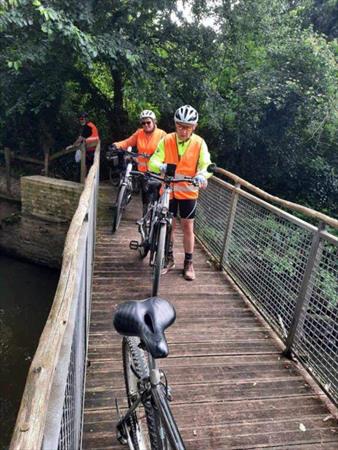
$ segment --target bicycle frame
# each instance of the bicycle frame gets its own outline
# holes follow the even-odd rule
[[[149,236],[150,245],[151,245],[153,252],[157,249],[153,248],[156,243],[154,240],[159,224],[167,222],[168,227],[167,232],[171,230],[172,223],[172,219],[169,214],[169,206],[170,194],[172,190],[171,186],[165,185],[163,193],[157,201],[154,207],[155,220],[152,220],[151,225]],[[150,265],[153,265],[153,261],[150,260]]]
[[[149,379],[141,380],[145,390],[137,394],[137,397],[130,408],[126,412],[124,416],[119,421],[116,428],[123,428],[129,419],[140,404],[148,398],[151,398],[160,414],[162,426],[163,426],[165,433],[160,429],[159,434],[161,437],[164,449],[164,438],[167,437],[173,450],[185,450],[184,444],[168,404],[168,399],[163,392],[163,386],[161,386],[161,371],[158,366],[157,361],[147,352],[149,364]],[[128,444],[132,445],[128,436]]]
[[[121,186],[125,185],[128,186],[128,182],[132,181],[131,180],[132,163],[131,161],[127,163],[126,169],[123,177],[120,183],[120,187]]]
[[[131,159],[127,159],[126,162],[126,166],[121,178],[116,198],[115,205],[115,212],[113,218],[113,225],[112,232],[115,232],[119,227],[123,212],[130,200],[133,190],[133,182],[132,178],[133,174],[133,163]]]
[[[118,194],[122,187],[122,186],[126,186],[128,187],[130,192],[132,192],[132,176],[136,174],[136,173],[133,169],[133,162],[130,158],[127,163],[125,171],[123,175],[120,180]],[[139,154],[127,151],[123,151],[126,157],[135,158],[138,156],[148,156],[142,153]],[[118,195],[117,193],[117,197],[118,199]]]

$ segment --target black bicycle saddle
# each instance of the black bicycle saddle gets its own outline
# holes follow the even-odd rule
[[[155,358],[165,358],[169,352],[168,345],[163,331],[170,326],[175,320],[176,316],[176,312],[172,304],[162,298],[156,297],[151,297],[144,300],[136,301],[129,301],[118,305],[117,309],[114,315],[113,322],[115,328],[118,333],[127,336],[138,336],[144,344],[151,355]]]

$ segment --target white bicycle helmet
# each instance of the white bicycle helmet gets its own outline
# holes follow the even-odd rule
[[[154,112],[150,110],[144,110],[140,113],[139,120],[141,121],[146,118],[149,118],[153,120],[154,121],[156,121],[156,116]]]
[[[199,118],[198,113],[192,106],[188,105],[184,105],[176,110],[174,117],[174,122],[179,122],[184,124],[193,125],[197,124]]]

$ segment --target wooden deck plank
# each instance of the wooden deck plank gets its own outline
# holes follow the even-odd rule
[[[178,229],[175,253],[178,268],[161,278],[160,294],[176,306],[177,322],[166,332],[171,355],[160,363],[165,370],[173,392],[172,409],[188,449],[195,450],[250,449],[329,450],[338,449],[338,422],[331,417],[325,405],[303,378],[294,363],[284,358],[270,333],[220,272],[216,272],[198,245],[193,259],[198,278],[191,284],[182,278],[181,268],[183,263],[182,232]],[[140,206],[139,199],[133,199],[117,233],[111,235],[109,219],[98,226],[93,284],[93,296],[89,344],[90,367],[87,374],[85,407],[84,448],[92,450],[123,449],[116,441],[114,427],[116,422],[115,397],[124,406],[125,398],[121,356],[121,337],[113,330],[112,317],[117,304],[125,300],[146,298],[151,293],[151,272],[147,262],[139,259],[137,253],[129,249],[129,240],[138,238],[135,222]]]

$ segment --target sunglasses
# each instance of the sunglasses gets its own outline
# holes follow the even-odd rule
[[[148,125],[152,124],[152,121],[145,121],[141,122],[141,125]]]
[[[184,125],[177,123],[175,124],[177,129],[187,131],[192,131],[194,127],[191,125]]]

